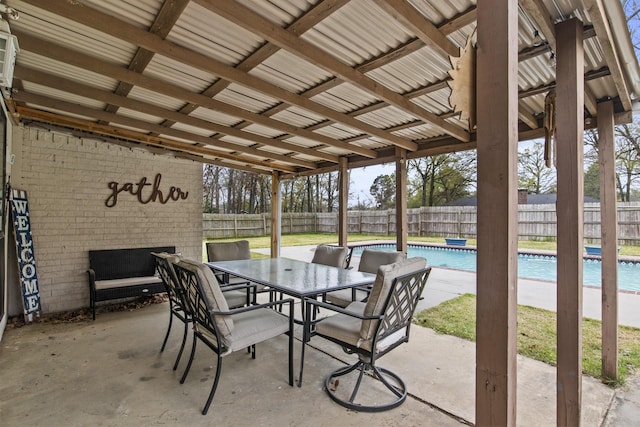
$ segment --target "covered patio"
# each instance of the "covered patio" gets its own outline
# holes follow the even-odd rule
[[[0,352],[3,368],[0,419],[6,426],[27,422],[31,425],[102,425],[118,426],[149,425],[249,425],[272,426],[294,425],[327,426],[373,425],[378,426],[458,426],[474,424],[474,388],[475,350],[473,342],[435,333],[428,328],[414,327],[408,344],[382,358],[379,365],[398,373],[406,381],[410,395],[403,405],[393,410],[374,414],[347,410],[333,403],[323,389],[327,373],[353,360],[335,345],[319,338],[312,340],[305,357],[305,381],[301,388],[288,386],[286,371],[287,338],[283,337],[258,345],[256,361],[241,351],[223,360],[224,370],[218,392],[208,415],[203,417],[200,411],[215,371],[211,352],[201,346],[186,384],[178,384],[186,361],[184,357],[177,371],[171,369],[179,346],[181,325],[175,325],[164,353],[159,352],[168,319],[167,303],[151,305],[132,311],[100,313],[96,321],[44,323],[7,331]],[[518,410],[517,426],[552,425],[554,420],[555,367],[518,356]],[[586,426],[632,425],[634,418],[624,411],[637,411],[640,407],[615,401],[614,390],[593,378],[585,377],[582,422]],[[474,274],[442,270],[432,276],[425,295],[430,302],[434,293],[446,291],[455,293],[465,286],[474,287]],[[287,257],[309,258],[310,248],[283,248]],[[296,339],[295,360],[299,357],[301,343]],[[640,305],[640,295],[633,303]]]
[[[640,87],[640,74],[620,2],[596,0],[461,0],[441,1],[367,0],[273,1],[158,0],[130,1],[5,0],[5,16],[19,48],[14,77],[3,91],[7,114],[16,128],[9,126],[8,151],[7,174],[12,183],[36,195],[33,220],[49,218],[43,212],[66,216],[70,204],[81,206],[68,223],[58,219],[56,234],[47,229],[35,243],[41,254],[43,306],[61,308],[82,305],[86,292],[81,274],[86,267],[86,249],[108,247],[137,232],[137,244],[173,244],[190,256],[197,255],[201,237],[196,226],[198,200],[189,200],[188,208],[142,207],[124,202],[114,210],[100,199],[105,182],[137,182],[136,169],[179,180],[198,197],[197,164],[209,163],[272,176],[272,257],[280,256],[280,184],[284,179],[333,171],[340,175],[340,244],[346,244],[348,169],[383,163],[396,164],[397,249],[407,250],[407,159],[477,148],[478,164],[478,339],[470,376],[475,377],[474,422],[479,425],[520,425],[520,405],[531,399],[518,380],[520,362],[516,354],[517,142],[548,135],[558,172],[558,338],[557,399],[551,411],[558,425],[579,425],[586,415],[581,371],[583,143],[584,128],[599,128],[603,243],[604,376],[615,379],[617,311],[616,247],[613,124],[630,122]],[[66,199],[36,204],[57,191],[65,192]],[[66,235],[68,228],[80,229],[76,235]],[[67,157],[73,151],[75,164]]]

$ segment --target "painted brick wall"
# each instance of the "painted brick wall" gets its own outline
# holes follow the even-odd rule
[[[15,128],[12,150],[16,157],[11,170],[11,187],[27,191],[43,314],[89,306],[88,281],[86,271],[88,267],[88,250],[173,245],[187,257],[202,259],[202,167],[200,163],[164,155],[157,155],[142,149],[128,148],[91,139],[82,139],[34,128]],[[105,202],[111,193],[107,183],[113,182],[137,184],[144,176],[151,184],[157,174],[161,174],[160,189],[166,197],[171,187],[178,187],[188,193],[187,200],[140,203],[136,197],[126,192],[119,193],[115,207],[106,207]],[[151,186],[147,186],[142,199],[149,199]]]

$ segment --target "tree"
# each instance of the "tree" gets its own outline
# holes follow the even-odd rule
[[[591,197],[596,199],[600,199],[600,177],[599,162],[593,162],[587,169],[584,174],[584,196]]]
[[[636,0],[621,0],[625,13],[627,17],[627,21],[631,37],[632,43],[636,52],[636,56],[640,58],[640,34],[638,28],[640,24],[640,1]]]
[[[380,175],[375,178],[370,188],[370,193],[374,198],[377,209],[391,209],[395,204],[395,174],[390,174],[388,175]]]
[[[412,181],[416,196],[420,199],[420,203],[416,205],[415,199],[410,202],[410,206],[427,206],[441,205],[469,195],[468,187],[475,181],[476,165],[476,159],[474,151],[445,154],[409,160],[409,170],[416,173]]]
[[[544,146],[542,142],[535,142],[533,146],[518,153],[518,184],[520,188],[527,189],[528,192],[534,194],[543,194],[555,191],[556,185],[556,178],[554,170],[546,166],[544,158]]]

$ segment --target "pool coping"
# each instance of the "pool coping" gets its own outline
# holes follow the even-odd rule
[[[420,242],[408,242],[407,244],[411,246],[426,246],[454,250],[462,250],[477,251],[477,247],[472,245],[459,246],[455,245],[448,245],[440,243]],[[370,241],[347,244],[350,249],[362,247],[381,245],[396,245],[395,241],[378,240],[374,241]],[[519,249],[517,254],[551,256],[557,257],[557,251],[533,249]],[[636,264],[640,264],[640,257],[625,255],[618,255],[618,261],[629,262]],[[582,258],[601,262],[602,256],[584,254]]]

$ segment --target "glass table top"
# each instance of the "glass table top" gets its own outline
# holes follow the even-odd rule
[[[260,259],[210,262],[206,264],[217,270],[247,279],[253,282],[269,286],[293,296],[300,297],[316,295],[330,291],[371,284],[375,281],[375,275],[368,273],[311,263],[285,258],[265,258]]]

